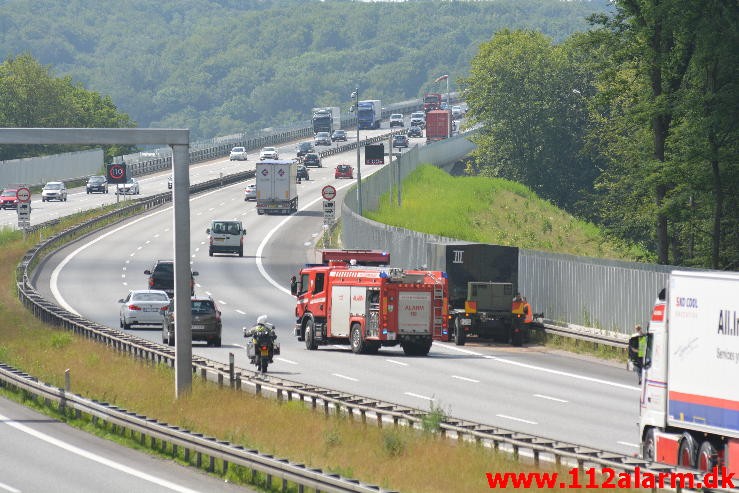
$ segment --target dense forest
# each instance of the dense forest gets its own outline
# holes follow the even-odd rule
[[[349,93],[357,85],[364,96],[394,103],[440,87],[434,79],[448,73],[451,89],[461,91],[468,104],[470,124],[479,124],[478,148],[467,165],[467,173],[503,177],[522,182],[553,203],[604,228],[613,238],[642,245],[658,263],[739,270],[739,181],[737,111],[739,99],[739,8],[734,0],[617,0],[610,2],[539,0],[499,0],[492,2],[452,2],[418,1],[397,3],[264,1],[95,2],[79,0],[63,4],[49,1],[33,2],[34,12],[41,6],[44,16],[31,15],[30,1],[7,1],[0,4],[0,45],[6,60],[0,66],[0,126],[158,126],[190,128],[197,139],[305,120],[315,105],[349,105]],[[0,149],[0,159],[10,158],[9,149]]]
[[[559,40],[587,27],[586,16],[606,9],[606,0],[564,2],[557,0],[497,0],[493,2],[452,2],[426,1],[379,3],[344,1],[281,0],[277,1],[249,0],[68,0],[0,0],[0,55],[5,59],[27,53],[60,76],[70,76],[90,90],[107,95],[140,126],[188,128],[196,140],[309,119],[312,106],[350,106],[350,94],[357,86],[366,98],[394,102],[417,97],[426,90],[441,87],[433,79],[448,73],[454,91],[456,78],[468,74],[470,61],[482,44],[501,28],[531,28]]]

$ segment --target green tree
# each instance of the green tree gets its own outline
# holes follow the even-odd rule
[[[104,97],[94,92],[85,90],[80,84],[74,84],[70,77],[57,78],[53,76],[51,68],[40,64],[28,53],[17,57],[10,57],[0,65],[0,126],[25,128],[40,127],[62,128],[67,127],[73,128],[78,127],[84,128],[101,127],[105,128],[132,127],[133,123],[127,115],[119,112],[109,97]],[[4,160],[74,150],[82,147],[48,146],[15,145],[0,147],[0,159]],[[113,146],[106,146],[106,158],[122,154],[131,147]]]
[[[471,64],[470,77],[460,80],[469,110],[471,124],[481,123],[482,127],[476,139],[478,147],[468,171],[489,176],[499,176],[524,183],[541,195],[561,206],[573,207],[578,198],[577,190],[590,189],[597,174],[597,168],[590,157],[582,152],[582,138],[587,128],[587,97],[592,91],[592,77],[582,62],[585,57],[578,39],[556,47],[550,38],[533,31],[504,31],[495,34],[489,42],[483,44]]]
[[[591,129],[589,137],[610,164],[598,180],[597,191],[602,222],[622,237],[642,241],[653,247],[660,263],[722,267],[738,266],[737,243],[736,187],[738,179],[736,161],[736,110],[738,97],[736,83],[737,8],[735,4],[725,0],[698,2],[672,0],[634,1],[619,2],[618,16],[598,22],[605,27],[596,33],[608,58],[599,74],[598,93],[592,117],[600,122]]]

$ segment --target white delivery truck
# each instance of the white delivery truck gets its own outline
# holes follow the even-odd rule
[[[642,365],[643,371],[640,405],[640,428],[643,459],[707,471],[725,466],[727,474],[733,472],[739,475],[739,273],[711,271],[672,271],[669,276],[668,287],[659,294],[652,313],[642,357],[631,355],[632,362]],[[638,335],[630,341],[631,348],[638,348]]]
[[[297,180],[297,163],[292,160],[262,160],[256,163],[256,193],[257,211],[259,215],[266,214],[290,214],[297,211],[298,207]]]

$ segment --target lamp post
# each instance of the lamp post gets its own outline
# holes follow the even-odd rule
[[[356,158],[357,160],[357,190],[358,212],[361,217],[363,214],[362,198],[361,175],[360,148],[359,119],[359,110],[358,106],[359,100],[359,90],[357,86],[351,96],[352,100],[354,100],[354,107],[357,117],[357,132],[356,130],[357,148]]]

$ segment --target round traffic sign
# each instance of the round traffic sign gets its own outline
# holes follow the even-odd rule
[[[31,194],[29,189],[24,187],[22,187],[16,190],[16,198],[17,198],[19,202],[25,203],[30,202],[31,198]]]
[[[110,178],[114,180],[118,180],[122,179],[125,175],[125,165],[117,164],[112,164],[108,169],[108,173]]]
[[[334,199],[336,196],[336,190],[333,186],[329,185],[327,185],[322,188],[322,197],[326,200],[330,201]]]

